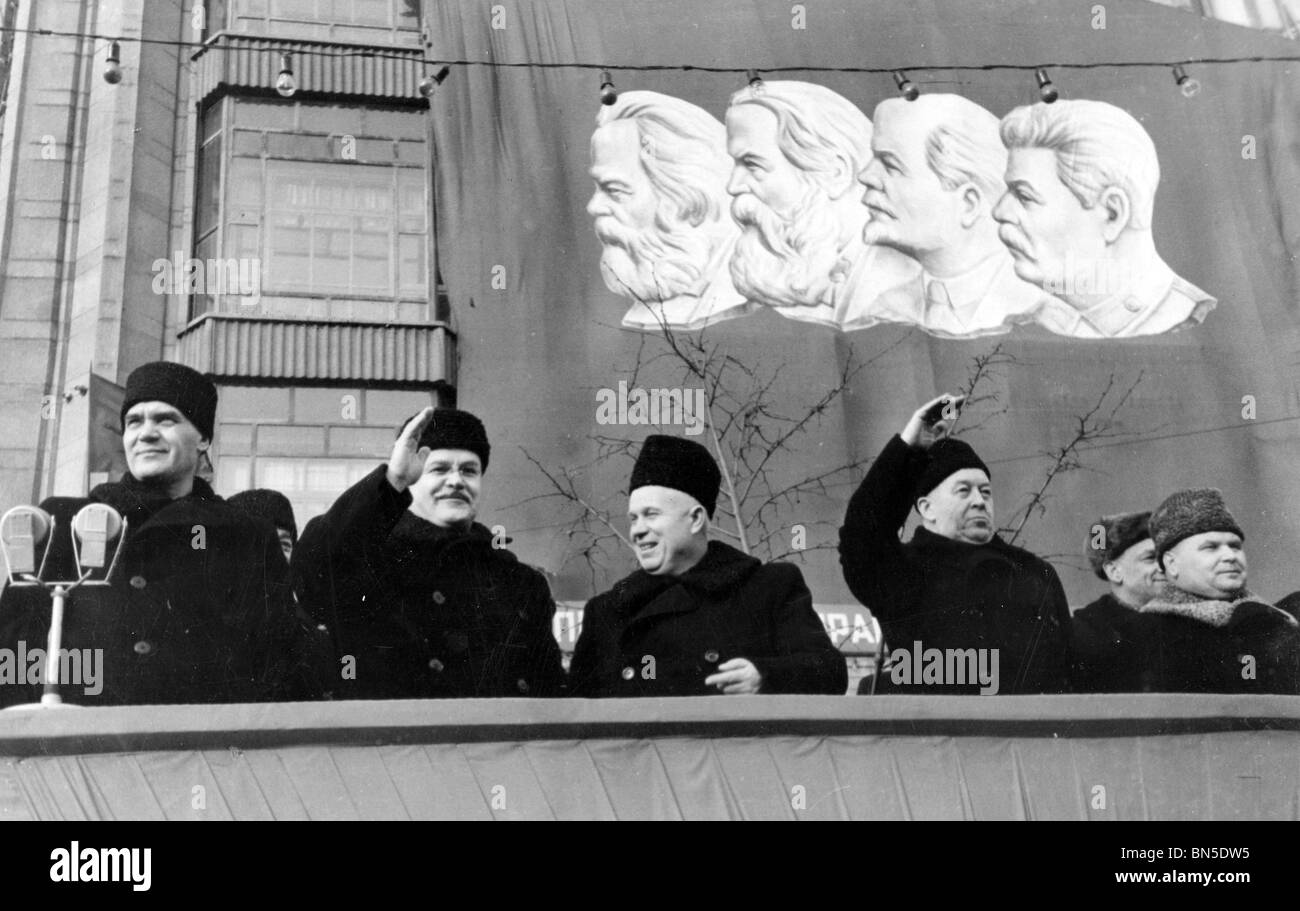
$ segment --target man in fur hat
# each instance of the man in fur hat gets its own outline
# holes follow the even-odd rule
[[[218,395],[208,378],[181,364],[158,361],[136,368],[127,378],[121,412],[128,472],[117,482],[97,485],[86,498],[53,497],[40,504],[56,521],[46,578],[77,578],[68,530],[73,516],[88,503],[107,503],[126,519],[126,531],[109,587],[85,586],[72,591],[64,617],[62,647],[70,652],[103,656],[99,682],[61,680],[60,694],[65,702],[93,705],[233,702],[315,698],[309,664],[309,631],[295,618],[287,564],[272,526],[229,506],[197,474],[201,455],[211,446]],[[9,587],[0,606],[0,648],[45,648],[50,622],[50,597],[41,589]],[[0,686],[0,706],[39,700],[41,686]]]
[[[288,498],[278,491],[264,488],[259,488],[238,493],[228,498],[229,504],[251,516],[266,519],[275,527],[281,548],[287,561],[291,558],[292,551],[297,542],[297,525],[292,506]]]
[[[644,443],[632,472],[629,501],[630,537],[640,568],[588,603],[570,670],[570,693],[582,697],[725,695],[793,693],[843,695],[847,687],[846,661],[832,644],[812,606],[811,595],[796,565],[762,562],[708,536],[720,485],[720,472],[711,454],[700,444],[681,438],[653,434]]]
[[[340,698],[532,697],[558,695],[565,684],[560,652],[551,630],[555,606],[543,574],[518,561],[476,518],[491,447],[481,420],[467,411],[426,407],[401,429],[389,459],[339,497],[327,513],[308,522],[292,558],[303,602],[335,635],[340,681],[334,692]]]
[[[1065,692],[1068,686],[1069,616],[1065,593],[1053,568],[1043,560],[1001,540],[996,533],[989,469],[968,444],[946,436],[962,398],[945,394],[916,410],[902,432],[889,440],[850,501],[840,536],[840,560],[849,590],[879,619],[893,656],[876,681],[875,690],[908,694],[1035,693]],[[900,533],[913,507],[921,522],[909,543],[901,542]]]
[[[316,617],[317,612],[309,611],[300,602],[301,583],[294,578],[295,610],[300,622],[308,629],[310,659],[302,671],[322,698],[333,698],[339,676],[334,655],[333,638],[327,626]],[[226,500],[230,505],[252,517],[269,522],[274,528],[286,560],[290,560],[298,539],[297,524],[291,502],[282,492],[265,488],[257,488],[232,495]]]
[[[1161,591],[1141,608],[1149,623],[1148,667],[1154,692],[1271,693],[1300,694],[1300,626],[1292,612],[1300,593],[1291,594],[1277,607],[1265,601],[1247,588],[1247,564],[1243,531],[1229,511],[1218,489],[1191,489],[1172,494],[1151,514],[1150,529],[1158,560],[1167,581]]]
[[[1140,609],[1158,593],[1163,582],[1149,530],[1150,512],[1130,512],[1102,517],[1092,527],[1085,552],[1094,573],[1110,586],[1110,591],[1076,612],[1072,617],[1073,661],[1073,689],[1077,692],[1138,692],[1150,689],[1147,660],[1144,651],[1148,638],[1144,632],[1148,620]]]

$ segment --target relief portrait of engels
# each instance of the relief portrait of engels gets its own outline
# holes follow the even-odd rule
[[[848,331],[888,322],[913,325],[937,337],[966,338],[1005,333],[1017,325],[1036,324],[1055,334],[1078,339],[1124,338],[1162,333],[1199,324],[1218,301],[1174,273],[1156,251],[1151,226],[1160,169],[1153,140],[1130,113],[1101,101],[1066,100],[1017,108],[1002,119],[958,94],[926,94],[913,101],[890,97],[875,107],[875,124],[846,98],[812,82],[757,82],[731,96],[723,124],[697,105],[655,92],[627,92],[600,111],[591,141],[591,175],[597,186],[587,208],[602,246],[600,270],[609,290],[633,301],[622,322],[632,330],[697,329],[767,308],[782,316]]]
[[[613,106],[601,106],[591,141],[591,175],[596,188],[586,208],[602,246],[600,269],[608,290],[633,301],[622,321],[623,327],[653,331],[663,327],[694,330],[753,310],[732,285],[727,264],[740,231],[728,214],[729,198],[724,190],[730,165],[723,124],[704,109],[675,97],[647,91],[622,92]]]
[[[840,328],[873,324],[872,311],[880,295],[917,274],[918,264],[892,249],[866,243],[862,236],[868,213],[861,203],[857,175],[871,159],[871,122],[853,103],[823,86],[798,81],[758,82],[733,94],[726,113],[727,149],[734,163],[726,189],[732,196],[731,212],[742,231],[729,265],[735,288],[752,302],[772,308],[784,317]]]

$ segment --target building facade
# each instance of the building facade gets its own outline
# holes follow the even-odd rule
[[[897,90],[890,74],[848,70],[909,61],[923,91],[959,91],[999,115],[1038,97],[1031,69],[954,75],[945,65],[1283,55],[1295,47],[1277,36],[1295,0],[1254,2],[1245,21],[1225,2],[1113,3],[1106,29],[1085,15],[1064,31],[1074,0],[943,0],[924,18],[902,0],[854,8],[807,5],[807,30],[783,8],[714,2],[339,0],[4,0],[0,63],[0,508],[78,493],[121,472],[120,388],[133,367],[165,357],[208,373],[222,390],[211,473],[219,494],[266,485],[289,495],[301,526],[388,453],[397,425],[427,403],[459,403],[485,418],[495,446],[483,519],[504,527],[520,557],[549,571],[557,598],[581,601],[633,568],[630,554],[605,528],[609,560],[590,571],[571,521],[599,493],[621,523],[627,454],[650,429],[601,426],[596,402],[655,355],[657,340],[617,325],[628,305],[600,280],[600,244],[592,231],[589,144],[599,104],[597,62],[632,64],[613,75],[619,91],[651,90],[686,99],[720,118],[751,65],[824,84],[867,113]],[[1018,332],[998,340],[944,340],[883,326],[843,335],[763,314],[710,329],[710,337],[758,375],[780,368],[771,403],[783,415],[814,405],[854,357],[870,366],[775,466],[775,484],[800,492],[767,510],[764,540],[808,542],[800,561],[818,604],[849,603],[833,547],[845,504],[866,465],[919,402],[968,382],[970,367],[998,344],[1005,368],[988,372],[986,415],[971,415],[970,438],[994,467],[1008,515],[1023,509],[1024,545],[1054,559],[1074,604],[1095,596],[1079,543],[1098,514],[1152,505],[1177,487],[1219,485],[1243,516],[1265,594],[1289,593],[1300,506],[1294,455],[1300,405],[1300,301],[1295,290],[1294,107],[1283,63],[1192,69],[1206,87],[1196,102],[1181,95],[1166,68],[1054,70],[1064,96],[1105,100],[1131,111],[1155,134],[1164,172],[1155,231],[1181,272],[1222,301],[1203,329],[1155,338],[1088,342]],[[1105,443],[1052,483],[1047,510],[1035,506],[1046,470],[1109,383],[1130,391]],[[690,385],[663,360],[639,374],[642,384]],[[623,447],[589,475],[577,473],[600,455],[599,435]],[[575,497],[556,499],[544,473],[576,479]],[[429,60],[462,61],[431,93]],[[112,35],[121,38],[116,83],[106,80]]]
[[[117,412],[124,378],[140,363],[159,358],[179,360],[211,376],[222,392],[213,452],[213,483],[223,494],[262,485],[285,491],[304,520],[367,470],[392,442],[394,426],[426,404],[454,401],[454,339],[437,296],[427,99],[419,91],[423,39],[418,4],[396,0],[342,4],[256,0],[93,4],[12,2],[5,8],[11,46],[0,167],[3,223],[0,245],[0,338],[6,367],[0,381],[0,497],[7,505],[78,492],[123,470]],[[117,83],[105,79],[112,44],[94,35],[121,35]],[[296,84],[291,92],[275,89],[286,67]]]

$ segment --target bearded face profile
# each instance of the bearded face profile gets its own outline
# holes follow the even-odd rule
[[[917,266],[897,251],[866,244],[862,236],[869,212],[861,205],[856,176],[871,158],[871,122],[853,103],[820,85],[775,80],[734,94],[726,115],[727,149],[733,163],[726,191],[732,196],[731,215],[742,231],[729,265],[736,290],[753,301],[776,309],[782,316],[843,328],[849,323],[870,325],[869,310],[879,294],[913,275]]]
[[[634,213],[612,201],[606,210],[595,216],[594,232],[602,244],[600,270],[607,288],[616,294],[639,301],[664,301],[681,295],[698,294],[705,281],[704,266],[709,259],[712,246],[709,238],[688,223],[672,221],[655,212],[647,219],[638,219]]]
[[[609,290],[636,303],[622,323],[630,328],[696,328],[746,312],[743,300],[719,273],[738,232],[727,216],[724,186],[728,166],[723,125],[704,110],[683,100],[651,92],[624,92],[613,107],[602,107],[591,142],[591,176],[597,186],[586,208],[602,246],[600,271]]]
[[[732,279],[738,291],[748,297],[773,306],[798,306],[803,304],[829,302],[834,281],[844,279],[849,265],[840,252],[849,238],[832,217],[828,195],[816,185],[808,184],[799,203],[788,211],[778,212],[753,193],[743,191],[733,199],[731,215],[742,230],[730,263]]]

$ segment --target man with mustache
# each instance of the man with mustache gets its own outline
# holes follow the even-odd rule
[[[864,240],[889,247],[918,260],[923,270],[917,278],[888,293],[874,313],[875,318],[914,324],[934,336],[959,338],[1006,333],[1012,324],[1030,321],[1041,307],[1066,305],[1016,276],[1011,256],[1000,241],[990,212],[1005,190],[1006,150],[999,136],[999,121],[990,111],[959,95],[926,93],[913,101],[889,97],[875,108],[872,141],[873,157],[857,178],[867,188],[862,200],[869,213]]]
[[[643,90],[621,93],[613,106],[601,106],[591,141],[591,175],[596,188],[586,208],[602,246],[600,269],[608,289],[635,302],[622,319],[624,327],[654,331],[664,328],[693,330],[747,313],[751,308],[733,288],[726,265],[739,232],[727,213],[727,195],[723,189],[730,163],[725,150],[725,129],[719,121],[703,109],[677,98]]]
[[[1227,508],[1220,491],[1213,489],[1189,489],[1170,495],[1151,515],[1150,528],[1158,562],[1167,581],[1162,590],[1142,607],[1148,637],[1146,674],[1154,692],[1187,692],[1300,694],[1300,625],[1294,615],[1300,592],[1291,594],[1274,606],[1255,595],[1247,586],[1247,562],[1243,544],[1245,535]]]
[[[62,631],[62,648],[85,655],[102,649],[101,690],[91,693],[77,680],[61,680],[62,701],[86,705],[187,704],[311,699],[317,697],[308,628],[295,617],[288,567],[273,525],[234,508],[197,475],[200,461],[213,442],[218,390],[206,376],[182,364],[159,361],[138,366],[127,378],[121,410],[123,447],[129,469],[119,481],[97,485],[86,497],[51,497],[40,505],[56,520],[44,579],[78,578],[69,529],[73,516],[90,502],[110,505],[125,519],[126,527],[109,586],[83,586],[70,593]],[[50,595],[41,589],[9,586],[0,600],[0,649],[45,648],[50,625]],[[4,684],[0,686],[0,706],[39,701],[42,687]],[[104,579],[104,569],[91,578]]]
[[[871,158],[872,122],[848,100],[820,85],[791,81],[771,81],[744,89],[733,95],[726,115],[727,149],[734,163],[726,189],[734,198],[730,209],[742,232],[729,266],[736,289],[750,300],[768,306],[788,318],[835,327],[863,328],[877,321],[872,315],[879,296],[916,275],[917,264],[893,249],[867,244],[862,236],[867,214],[858,199],[856,176]]]
[[[962,398],[944,394],[916,410],[901,433],[890,439],[851,499],[840,535],[840,558],[846,582],[853,593],[878,619],[891,649],[911,652],[934,649],[946,651],[996,650],[1001,671],[1000,693],[1054,693],[1067,691],[1070,647],[1068,603],[1054,568],[1036,556],[1002,541],[996,533],[989,469],[967,443],[945,436]],[[877,677],[876,692],[973,694],[981,690],[978,682],[947,680],[894,684],[888,667]],[[899,535],[913,507],[921,521],[910,542],[902,543]]]
[[[570,669],[570,694],[582,697],[609,697],[774,694],[844,694],[848,681],[845,659],[833,645],[812,606],[811,595],[797,566],[785,563],[763,563],[722,542],[709,539],[709,526],[715,507],[722,475],[708,450],[691,440],[654,434],[645,440],[632,472],[629,499],[630,537],[640,568],[588,603]]]
[[[1199,324],[1218,301],[1175,274],[1156,252],[1152,231],[1154,200],[1160,174],[1155,144],[1136,118],[1114,105],[1090,100],[1065,100],[1016,108],[1003,119],[999,132],[1009,152],[1006,176],[1007,190],[992,212],[1001,238],[1014,258],[1017,275],[1064,300],[1070,309],[1043,309],[1038,320],[1054,333],[1081,338],[1122,338],[1155,334]]]
[[[293,554],[293,567],[302,589],[302,604],[334,633],[340,680],[333,690],[338,697],[368,699],[549,696],[561,693],[564,680],[560,653],[551,628],[554,606],[545,578],[501,546],[504,542],[475,520],[491,448],[482,421],[466,411],[427,407],[408,421],[399,433],[388,461],[341,495],[326,514],[310,520]]]

